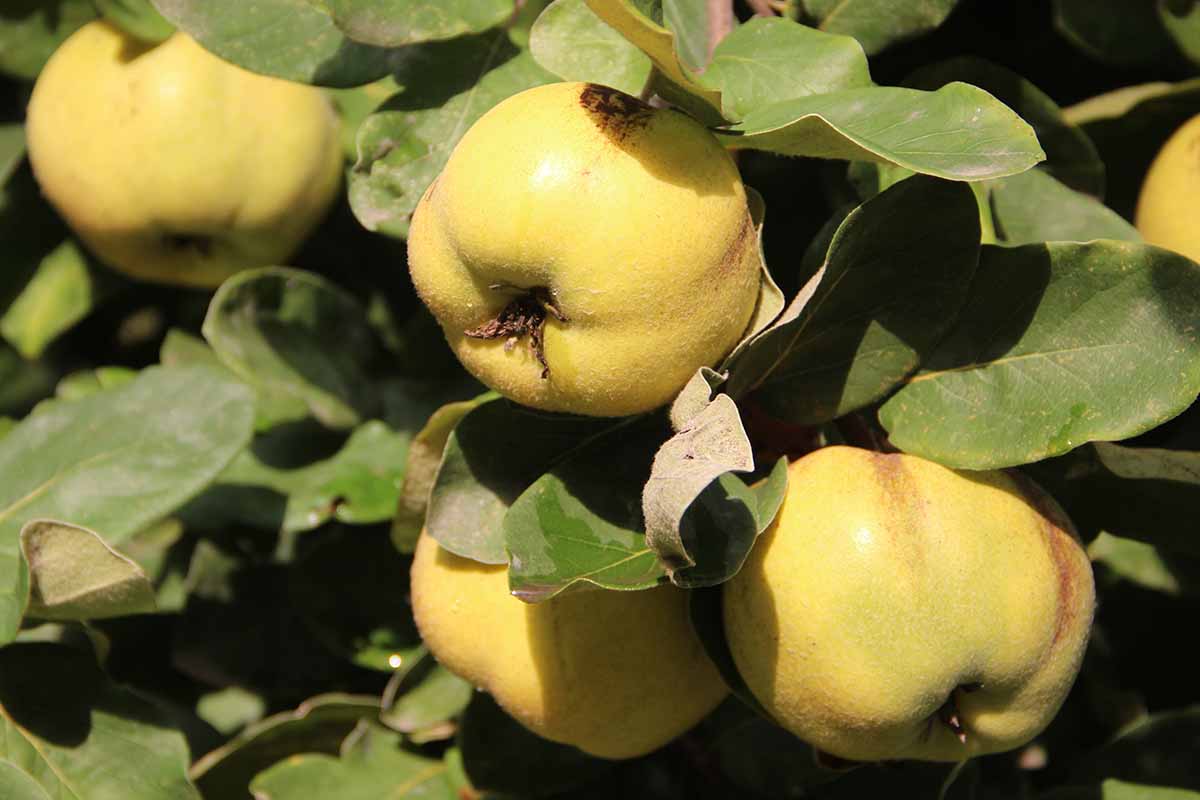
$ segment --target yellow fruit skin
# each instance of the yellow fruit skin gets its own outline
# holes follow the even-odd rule
[[[337,193],[341,175],[339,123],[328,99],[320,89],[250,73],[217,58],[181,32],[158,45],[144,44],[102,20],[86,24],[59,47],[38,77],[26,115],[29,158],[43,192],[85,244],[105,263],[138,279],[209,288],[240,269],[283,263],[324,215]]]
[[[611,759],[632,758],[656,750],[696,724],[725,697],[727,690],[689,625],[686,592],[667,585],[639,592],[585,591],[561,595],[538,604],[527,604],[509,594],[505,565],[485,565],[445,551],[426,533],[418,539],[411,575],[412,600],[416,622],[426,646],[447,669],[488,692],[512,716],[541,737],[572,745],[595,756]]]
[[[1135,225],[1147,243],[1170,249],[1195,261],[1200,261],[1200,226],[1196,211],[1200,201],[1200,116],[1196,116],[1179,128],[1167,141],[1156,156],[1143,182],[1135,215]]]
[[[725,629],[736,664],[750,689],[781,725],[825,752],[851,760],[919,759],[950,762],[1019,747],[1044,729],[1057,712],[1078,672],[1095,607],[1091,566],[1066,517],[1051,498],[1026,479],[1003,472],[956,472],[914,456],[876,453],[847,447],[828,447],[790,465],[788,493],[775,524],[765,532],[740,573],[725,586]],[[968,739],[964,746],[939,718],[939,710],[952,694]]]
[[[716,364],[743,337],[756,304],[761,279],[756,236],[737,167],[709,131],[679,112],[655,109],[614,90],[583,83],[559,83],[527,90],[496,105],[466,133],[414,212],[408,245],[410,271],[418,293],[436,316],[459,359],[478,379],[517,402],[542,409],[600,416],[618,416],[646,411],[669,402],[700,366]],[[481,340],[463,334],[494,318],[520,291],[502,287],[547,287],[569,322],[548,318],[545,330],[546,380],[525,339],[506,349],[505,339]]]

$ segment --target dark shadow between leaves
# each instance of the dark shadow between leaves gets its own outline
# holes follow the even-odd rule
[[[396,81],[404,90],[388,99],[376,112],[428,110],[442,107],[454,97],[473,88],[480,79],[481,71],[495,69],[521,53],[503,32],[493,31],[400,47],[391,51],[392,74]],[[447,65],[453,65],[456,69],[447,69]],[[432,81],[429,76],[438,76]]]
[[[694,566],[680,570],[680,577],[689,585],[699,585],[721,581],[737,572],[748,555],[757,535],[757,520],[754,512],[741,499],[730,494],[717,478],[705,488],[683,515],[680,526],[681,539],[688,553],[695,562]]]
[[[0,709],[18,725],[38,737],[61,747],[75,747],[85,743],[92,727],[91,710],[103,693],[103,677],[92,656],[62,645],[42,643],[16,643],[0,648]]]

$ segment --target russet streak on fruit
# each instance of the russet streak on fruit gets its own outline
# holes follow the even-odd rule
[[[670,402],[699,367],[718,363],[744,335],[758,298],[760,275],[757,241],[740,178],[731,158],[708,131],[681,112],[659,109],[612,89],[583,82],[540,86],[507,99],[489,111],[464,136],[414,213],[408,244],[410,270],[416,291],[435,314],[459,360],[479,379],[516,402],[542,409],[600,416],[618,416],[646,411]],[[513,290],[553,298],[559,315],[509,306],[520,301]],[[522,348],[510,345],[513,335],[535,339]],[[527,320],[523,332],[512,332],[517,317]]]
[[[816,451],[790,465],[788,494],[775,522],[761,537],[741,571],[724,588],[726,634],[738,669],[755,696],[779,723],[823,751],[843,759],[868,761],[907,758],[952,761],[1018,747],[1037,735],[1053,718],[1078,672],[1090,629],[1095,594],[1089,561],[1064,513],[1040,488],[1016,472],[956,472],[917,457],[836,446]]]

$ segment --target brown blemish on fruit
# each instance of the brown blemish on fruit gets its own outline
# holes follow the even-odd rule
[[[1022,473],[1015,471],[1008,473],[1015,483],[1019,493],[1038,515],[1040,524],[1050,550],[1050,557],[1057,576],[1056,615],[1052,647],[1057,645],[1060,640],[1076,623],[1078,599],[1077,594],[1078,590],[1074,566],[1078,558],[1079,548],[1078,537],[1070,520],[1047,493],[1043,489]]]
[[[753,222],[748,212],[740,228],[730,243],[718,264],[718,272],[722,275],[726,275],[735,270],[744,262],[747,246],[753,246],[755,242]]]
[[[632,133],[645,127],[654,113],[654,109],[642,100],[609,87],[596,84],[586,84],[580,92],[579,103],[591,116],[595,124],[606,134],[617,141],[623,140]]]
[[[214,243],[212,237],[204,235],[180,233],[168,233],[163,235],[162,240],[166,248],[174,252],[193,251],[201,257],[208,257],[212,254]]]
[[[909,560],[916,575],[923,558],[923,548],[911,546],[923,539],[918,536],[909,541],[897,541],[895,534],[907,531],[921,531],[927,526],[927,501],[905,464],[902,455],[866,451],[875,475],[881,496],[886,504],[886,511],[880,518],[886,521],[879,532],[887,534],[895,551]]]
[[[552,292],[546,287],[532,287],[508,303],[495,318],[463,333],[468,337],[482,339],[507,339],[504,345],[505,351],[511,351],[521,337],[528,335],[530,348],[542,368],[541,379],[547,379],[550,374],[550,368],[546,359],[544,347],[544,327],[548,313],[563,324],[569,321],[558,306]],[[505,288],[497,286],[492,288]]]

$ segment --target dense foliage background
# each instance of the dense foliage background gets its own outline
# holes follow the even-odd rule
[[[732,697],[694,731],[648,758],[609,764],[535,738],[427,656],[413,625],[407,595],[408,552],[427,515],[432,534],[488,562],[565,546],[537,512],[563,503],[594,537],[623,542],[619,560],[582,546],[509,575],[529,600],[584,583],[629,588],[662,580],[712,588],[734,573],[783,492],[780,460],[828,442],[890,443],[955,467],[1021,467],[1051,491],[1072,515],[1094,561],[1101,603],[1082,675],[1055,723],[1028,748],[971,762],[947,790],[952,797],[1200,798],[1200,692],[1187,648],[1198,616],[1200,428],[1193,402],[1200,388],[1200,268],[1184,257],[1142,244],[1131,223],[1141,179],[1159,145],[1200,107],[1200,5],[1172,0],[854,0],[735,4],[740,23],[707,61],[716,18],[705,2],[435,0],[6,0],[0,10],[0,726],[0,798],[270,797],[781,797],[936,796],[951,775],[946,765],[890,764],[835,771],[816,766],[810,749]],[[758,331],[721,373],[701,371],[672,410],[627,424],[535,414],[489,395],[461,370],[407,280],[404,239],[413,206],[469,123],[510,93],[557,79],[594,80],[638,94],[645,86],[717,129],[753,189],[767,267]],[[133,282],[95,262],[41,197],[24,155],[23,110],[43,61],[70,32],[99,14],[152,41],[180,27],[220,56],[253,70],[327,87],[344,120],[346,191],[321,227],[288,265],[240,274],[212,293]],[[718,659],[710,588],[696,592],[695,620]],[[936,148],[887,133],[911,113],[922,114]],[[717,454],[685,474],[680,445]],[[690,439],[702,414],[716,439]],[[599,488],[584,498],[568,491],[570,481]]]

